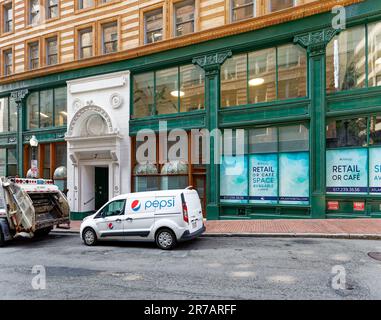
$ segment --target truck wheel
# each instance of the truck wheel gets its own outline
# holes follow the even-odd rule
[[[38,236],[43,237],[48,235],[53,229],[52,227],[48,227],[43,229],[37,230],[36,229],[35,235]]]
[[[94,230],[90,228],[88,228],[84,230],[83,235],[83,239],[84,243],[88,246],[92,246],[96,244],[97,240],[97,236]]]
[[[0,247],[3,247],[5,244],[4,235],[2,231],[2,229],[0,226]]]
[[[159,248],[163,250],[170,250],[174,248],[176,246],[177,242],[176,237],[172,230],[166,228],[159,230],[156,234],[156,243]]]

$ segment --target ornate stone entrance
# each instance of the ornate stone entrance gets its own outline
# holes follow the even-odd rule
[[[120,109],[121,105],[115,108],[115,103],[128,99],[128,87],[126,83],[128,78],[124,75],[125,81],[119,81],[120,89],[115,93],[115,82],[111,81],[112,75],[78,80],[69,83],[68,89],[68,102],[72,104],[72,112],[65,140],[68,144],[68,197],[73,215],[80,219],[97,209],[104,202],[122,193],[130,192],[130,162],[128,126],[124,126],[117,121],[123,123],[123,119],[128,117],[128,106]],[[113,76],[120,80],[122,75],[119,73]],[[99,172],[104,172],[102,179],[99,179]],[[122,184],[122,174],[124,179]]]

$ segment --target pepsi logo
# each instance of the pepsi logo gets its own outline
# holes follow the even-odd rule
[[[109,223],[108,226],[109,229],[113,229],[113,224],[111,223]]]
[[[139,211],[141,207],[141,204],[139,200],[134,200],[131,205],[131,209],[135,212]]]

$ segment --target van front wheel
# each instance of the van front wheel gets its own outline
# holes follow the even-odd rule
[[[177,242],[175,234],[169,229],[160,229],[156,234],[156,243],[159,248],[163,250],[170,250],[174,248],[175,247]]]
[[[90,228],[88,228],[84,230],[83,235],[83,239],[84,243],[88,246],[92,246],[96,244],[97,240],[97,238],[96,234],[94,230]]]

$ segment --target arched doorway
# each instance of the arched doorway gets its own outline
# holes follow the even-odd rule
[[[98,209],[111,198],[120,194],[120,142],[122,139],[111,118],[104,108],[89,103],[87,106],[83,107],[75,113],[69,125],[66,140],[68,143],[68,155],[69,159],[68,172],[68,186],[70,197],[72,211],[80,212],[84,215],[88,214]]]

